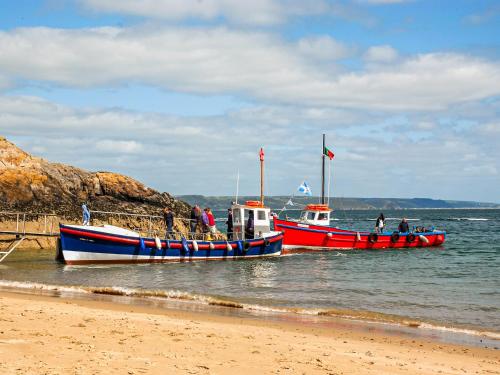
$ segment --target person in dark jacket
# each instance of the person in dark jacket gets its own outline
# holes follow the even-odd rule
[[[200,206],[196,205],[192,208],[190,218],[190,232],[192,233],[196,233],[196,232],[199,222],[201,222],[201,211]]]
[[[408,233],[409,231],[409,226],[407,221],[406,218],[403,218],[398,227],[398,231],[401,233]]]
[[[248,239],[253,239],[254,237],[254,215],[253,211],[249,211],[249,216],[246,224],[245,231],[245,237]]]
[[[232,240],[233,238],[233,219],[232,210],[230,209],[228,209],[228,215],[226,223],[227,227],[227,238],[228,240]]]
[[[166,206],[163,212],[164,221],[166,228],[166,233],[165,237],[169,239],[173,232],[174,216],[171,210],[167,207]]]

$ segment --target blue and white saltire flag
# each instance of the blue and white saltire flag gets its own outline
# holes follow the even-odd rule
[[[305,181],[298,187],[298,191],[306,195],[311,196],[312,196],[312,192],[310,186]]]

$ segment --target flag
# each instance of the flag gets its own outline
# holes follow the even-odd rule
[[[311,196],[312,196],[312,192],[311,189],[307,183],[307,182],[304,181],[298,188],[298,191],[306,195]]]
[[[264,153],[263,148],[261,148],[259,153],[260,161],[264,161]]]
[[[328,157],[331,161],[334,157],[334,153],[326,147],[324,147],[324,155]]]

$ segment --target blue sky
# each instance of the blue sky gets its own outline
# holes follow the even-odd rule
[[[52,0],[44,1],[1,1],[0,24],[0,133],[28,151],[53,161],[68,163],[92,170],[113,170],[136,178],[157,189],[175,194],[234,194],[237,170],[241,175],[242,194],[258,194],[258,150],[261,145],[266,149],[266,185],[268,194],[292,194],[304,178],[319,193],[321,134],[326,132],[329,146],[335,151],[333,194],[338,196],[421,197],[500,202],[500,118],[500,3],[493,1],[353,0],[336,1],[258,0],[251,2],[227,0],[74,0]]]

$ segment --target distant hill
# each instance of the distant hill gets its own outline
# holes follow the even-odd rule
[[[469,201],[439,200],[427,198],[413,198],[409,199],[401,198],[334,198],[330,200],[330,205],[337,210],[358,210],[381,209],[434,209],[483,208],[500,208],[500,204]],[[234,200],[234,196],[214,196],[192,195],[181,195],[176,197],[192,205],[197,204],[203,207],[211,207],[212,209],[219,210],[227,209]],[[283,207],[290,197],[284,196],[270,196],[265,198],[265,203],[273,209],[279,209]],[[298,209],[309,203],[318,203],[319,197],[294,197],[292,200]],[[243,196],[238,199],[240,203],[249,200],[259,200],[260,198],[256,196]]]

